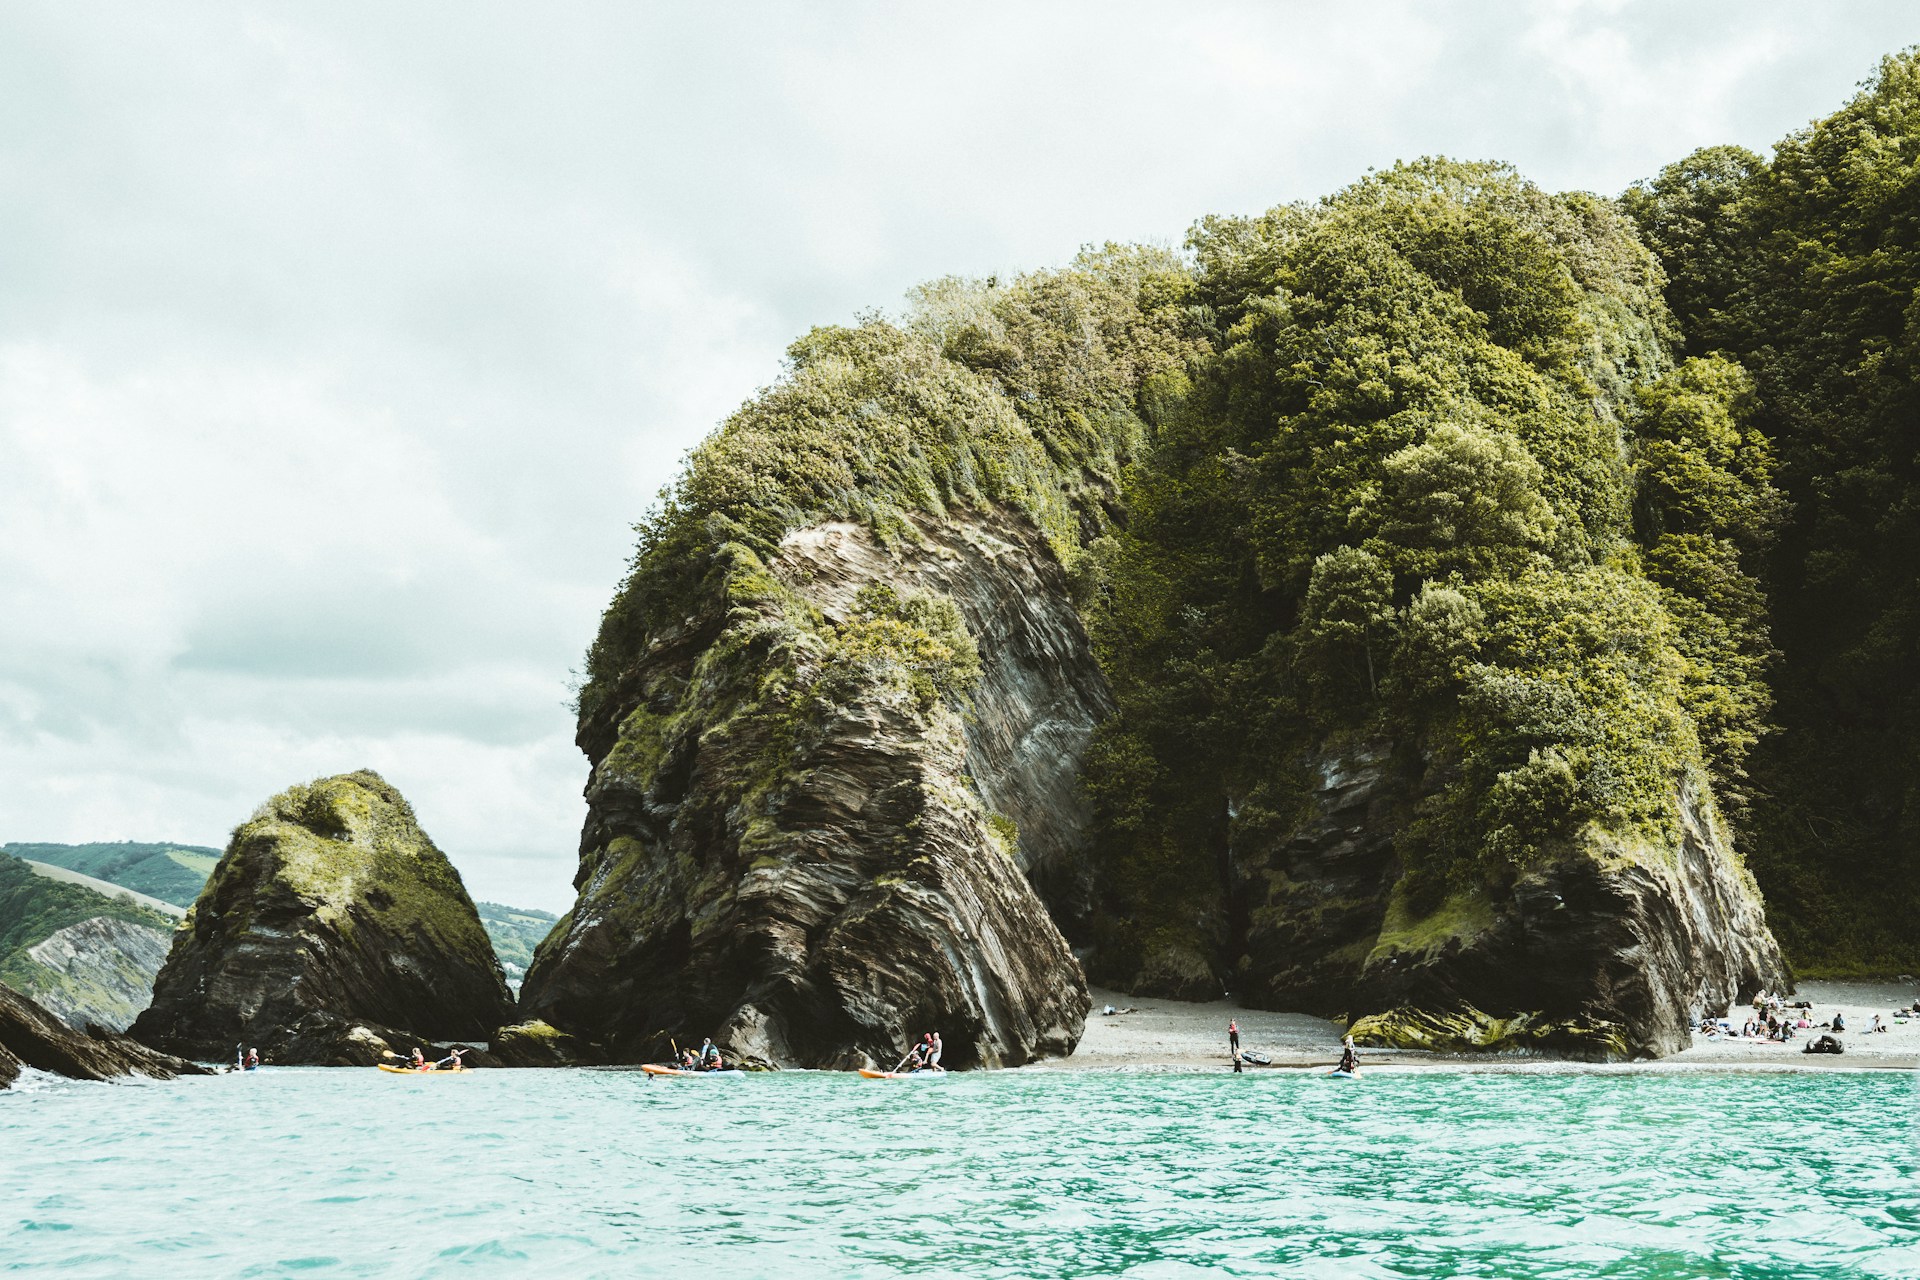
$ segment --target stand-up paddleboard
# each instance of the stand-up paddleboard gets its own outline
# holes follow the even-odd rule
[[[410,1067],[402,1067],[381,1063],[375,1064],[380,1071],[394,1074],[417,1075],[442,1075],[462,1073],[467,1069],[459,1066],[439,1068],[429,1071],[423,1071]]]
[[[927,1070],[903,1072],[894,1072],[863,1068],[857,1071],[861,1077],[869,1079],[900,1079],[944,1078],[948,1073],[943,1070]]]
[[[1328,1072],[1328,1074],[1331,1078],[1354,1080],[1359,1078],[1358,1072],[1351,1072],[1335,1069]]]
[[[648,1075],[684,1078],[709,1078],[718,1077],[741,1078],[748,1074],[741,1070],[729,1068],[711,1071],[701,1070],[690,1070],[657,1064],[643,1064],[641,1069]]]

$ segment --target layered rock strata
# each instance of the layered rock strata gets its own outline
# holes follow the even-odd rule
[[[1480,885],[1420,904],[1408,888],[1393,841],[1427,787],[1417,772],[1398,768],[1386,749],[1375,746],[1319,759],[1309,811],[1287,839],[1270,849],[1237,851],[1248,922],[1240,979],[1247,999],[1261,1006],[1352,1017],[1355,1039],[1363,1044],[1451,1051],[1527,1051],[1598,1060],[1656,1057],[1687,1048],[1691,1024],[1763,989],[1786,990],[1791,980],[1749,874],[1739,864],[1697,781],[1681,781],[1674,793],[1675,832],[1671,842],[1625,841],[1588,831],[1575,847],[1519,874],[1499,892]]]
[[[205,1069],[185,1060],[156,1051],[125,1036],[95,1028],[83,1033],[74,1030],[34,1001],[5,985],[0,983],[0,1089],[11,1087],[24,1066],[77,1079],[101,1081],[134,1075],[166,1080],[182,1074],[205,1074]]]
[[[494,1027],[513,1020],[513,1004],[484,930],[457,872],[422,830],[401,793],[369,770],[298,785],[269,800],[236,833],[180,932],[155,982],[153,1003],[134,1024],[133,1035],[171,1052],[222,1059],[238,1044],[280,1047],[279,1061],[331,1061],[340,1054],[338,1028],[365,1024],[431,1040],[484,1040]],[[295,1029],[317,1014],[329,1023],[327,1034],[295,1034]]]
[[[172,940],[167,932],[110,916],[97,916],[59,930],[26,950],[25,957],[35,967],[25,975],[34,979],[30,990],[40,1005],[76,1028],[96,1025],[110,1031],[124,1032],[152,999],[154,978],[166,957]]]
[[[893,1061],[909,1036],[940,1030],[952,1067],[1011,1065],[1073,1049],[1090,1003],[1078,964],[1024,871],[1075,896],[1086,815],[1074,785],[1077,760],[1106,696],[1056,564],[1033,528],[1007,512],[915,523],[915,536],[888,550],[858,527],[831,521],[789,534],[771,564],[729,547],[723,586],[692,616],[660,629],[601,714],[584,720],[579,741],[594,763],[577,904],[538,952],[521,993],[524,1009],[629,1061],[711,1032],[734,1058],[775,1065],[838,1066]],[[879,585],[902,597],[950,601],[980,657],[968,704],[927,695],[910,662],[860,649],[855,637],[862,590]]]

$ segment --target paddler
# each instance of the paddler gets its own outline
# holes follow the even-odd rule
[[[706,1071],[714,1071],[723,1069],[723,1061],[721,1053],[709,1038],[703,1038],[703,1043],[699,1055],[699,1069]]]
[[[1358,1068],[1356,1048],[1352,1036],[1348,1035],[1344,1037],[1342,1055],[1337,1070],[1343,1072],[1357,1075]]]
[[[426,1061],[422,1049],[418,1046],[414,1047],[409,1064],[410,1069],[420,1072],[430,1071],[433,1067]]]
[[[943,1052],[943,1045],[939,1033],[935,1031],[929,1034],[928,1041],[929,1049],[926,1055],[926,1065],[930,1070],[943,1071],[941,1060]]]
[[[449,1055],[434,1064],[434,1069],[445,1069],[456,1070],[463,1069],[462,1055],[467,1051],[463,1046],[450,1049]]]

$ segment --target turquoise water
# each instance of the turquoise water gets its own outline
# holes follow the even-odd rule
[[[1294,1073],[1197,1075],[995,1073],[908,1084],[802,1072],[732,1081],[653,1081],[631,1072],[493,1071],[428,1081],[367,1071],[285,1070],[139,1086],[58,1085],[0,1097],[0,1272],[53,1276],[888,1276],[906,1274],[1029,1277],[1230,1275],[1340,1277],[1920,1277],[1920,1089],[1907,1074],[1617,1073],[1379,1074],[1354,1084]]]

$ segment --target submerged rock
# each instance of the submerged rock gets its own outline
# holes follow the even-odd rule
[[[182,1074],[206,1074],[205,1069],[183,1059],[156,1051],[128,1037],[96,1028],[81,1034],[35,1002],[5,984],[0,984],[0,1090],[11,1086],[24,1066],[77,1079],[99,1081],[134,1075],[166,1080]]]
[[[97,916],[59,930],[24,951],[28,964],[17,971],[26,994],[73,1027],[97,1026],[122,1033],[151,1001],[155,976],[168,954],[170,935],[158,929],[110,916]]]
[[[133,1034],[155,1046],[202,1057],[225,1058],[237,1043],[276,1047],[276,1062],[331,1061],[342,1053],[336,1035],[305,1020],[317,1014],[341,1024],[396,1028],[425,1040],[484,1040],[492,1028],[512,1019],[512,1002],[491,946],[457,872],[420,828],[404,798],[374,772],[361,771],[296,786],[270,800],[239,829],[179,934],[155,984],[153,1004],[134,1024]]]
[[[834,522],[792,533],[770,565],[738,545],[721,551],[726,575],[695,615],[661,630],[607,703],[583,720],[579,741],[594,763],[576,906],[541,946],[521,991],[524,1009],[633,1061],[710,1033],[735,1060],[781,1066],[839,1066],[897,1059],[907,1038],[938,1029],[954,1067],[1012,1065],[1073,1049],[1091,1002],[1077,961],[1022,869],[1074,897],[1086,816],[1074,782],[1076,763],[1106,697],[1060,575],[1038,534],[1015,515],[1001,514],[919,522],[899,549],[883,549],[862,529]],[[971,723],[927,671],[970,667]]]

